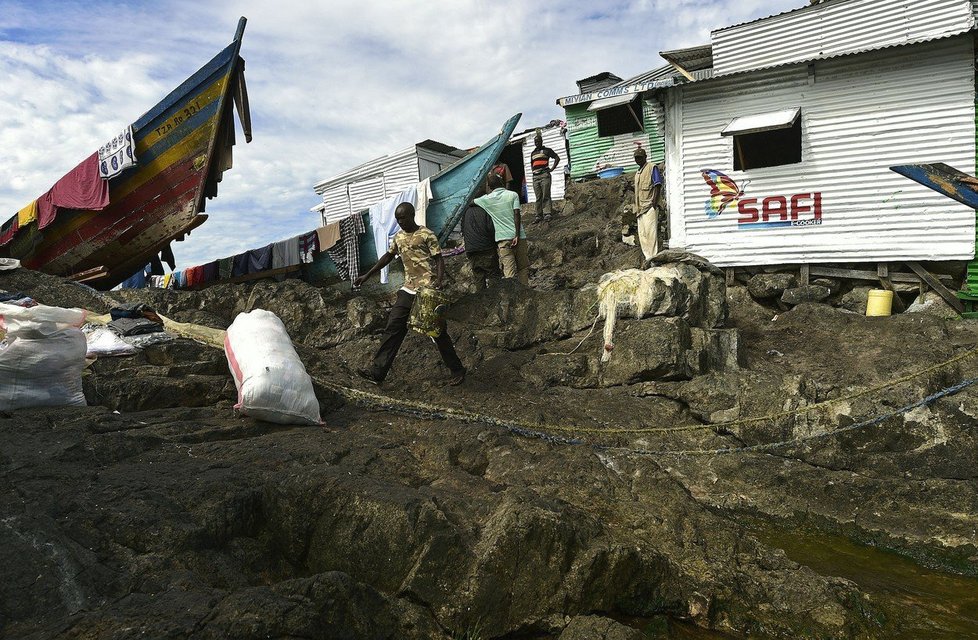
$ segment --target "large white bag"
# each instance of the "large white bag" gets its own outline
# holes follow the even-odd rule
[[[0,330],[7,332],[0,344],[0,410],[6,411],[31,407],[70,406],[85,406],[86,402],[82,387],[81,375],[85,365],[86,339],[80,328],[85,318],[84,310],[42,306],[27,308],[0,303]]]
[[[244,414],[261,420],[282,424],[320,424],[319,404],[314,391],[312,381],[298,357],[284,324],[274,313],[259,308],[251,312],[239,314],[228,329],[225,341],[225,352],[238,392],[238,401],[234,408]]]

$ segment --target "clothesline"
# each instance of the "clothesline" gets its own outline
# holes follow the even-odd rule
[[[193,288],[216,282],[231,280],[257,274],[283,274],[304,264],[312,263],[317,253],[326,252],[337,265],[337,269],[343,279],[355,279],[359,274],[357,268],[351,269],[348,264],[359,265],[359,235],[367,231],[361,214],[354,214],[343,220],[276,242],[204,264],[174,271],[165,275],[151,275],[149,264],[121,284],[119,288]]]
[[[124,281],[120,288],[142,288],[147,286],[161,288],[191,288],[222,281],[232,280],[258,274],[281,275],[303,264],[312,263],[316,254],[325,252],[335,265],[340,279],[352,282],[359,276],[359,236],[368,231],[361,212],[300,235],[205,264],[179,270],[164,276],[150,274],[147,268]],[[427,204],[431,199],[430,179],[425,179],[417,184],[370,207],[367,211],[371,231],[378,255],[388,250],[390,238],[400,229],[393,214],[399,204],[407,202],[415,206],[415,221],[420,225],[425,225]],[[388,275],[386,267],[381,273],[381,283],[387,283]]]

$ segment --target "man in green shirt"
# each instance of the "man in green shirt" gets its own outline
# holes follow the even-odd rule
[[[524,285],[528,285],[528,245],[525,232],[521,223],[521,214],[519,197],[515,192],[504,189],[503,177],[491,173],[487,179],[491,192],[473,201],[488,213],[492,220],[495,230],[495,238],[504,278],[516,278]]]
[[[382,342],[375,356],[371,367],[358,373],[375,384],[384,380],[408,331],[408,321],[418,290],[424,287],[441,288],[444,271],[444,261],[438,240],[433,232],[415,222],[415,207],[409,203],[400,203],[395,210],[395,218],[401,229],[391,240],[389,249],[370,270],[353,281],[357,288],[373,275],[388,265],[400,254],[403,263],[405,275],[404,286],[398,291],[396,301],[390,312]],[[439,336],[433,338],[443,361],[450,371],[449,385],[458,385],[464,381],[466,370],[455,351],[452,341],[447,332],[447,327],[443,320]]]

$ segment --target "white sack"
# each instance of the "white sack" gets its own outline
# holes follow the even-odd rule
[[[27,308],[5,303],[0,303],[0,329],[5,329],[8,333],[40,337],[58,332],[67,328],[77,328],[84,324],[86,312],[80,309],[53,307],[42,305]]]
[[[274,313],[259,308],[251,312],[239,314],[226,332],[225,352],[238,392],[238,401],[234,408],[245,414],[261,420],[282,424],[320,424],[319,404],[314,391],[312,381],[298,357],[284,324]]]
[[[0,344],[0,410],[6,411],[31,407],[70,406],[86,406],[86,401],[82,389],[81,373],[85,365],[86,338],[78,327],[84,322],[85,312],[77,309],[64,309],[40,305],[28,309],[0,303],[0,329],[6,330],[6,337]]]

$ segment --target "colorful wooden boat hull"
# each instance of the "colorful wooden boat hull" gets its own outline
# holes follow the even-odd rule
[[[456,226],[468,204],[507,144],[521,116],[517,113],[505,122],[498,133],[477,149],[457,162],[431,177],[432,198],[426,210],[426,226],[436,234],[443,246],[449,235]],[[319,253],[306,272],[306,277],[313,282],[338,281],[338,276],[335,264],[326,253]],[[368,233],[361,235],[359,244],[360,272],[364,272],[377,261],[379,254],[371,233],[368,213],[362,213]],[[388,285],[378,285],[375,279],[368,289],[382,293],[392,291],[400,287],[403,281],[403,274],[394,269],[394,264]]]
[[[7,254],[21,258],[27,267],[64,277],[92,270],[98,275],[86,282],[103,289],[114,286],[148,263],[153,255],[206,220],[204,212],[206,198],[215,196],[222,173],[231,166],[231,148],[234,143],[233,107],[236,100],[246,137],[250,142],[250,126],[243,75],[244,61],[238,56],[245,19],[242,18],[234,41],[132,125],[138,165],[109,180],[110,205],[99,211],[60,210],[54,223],[39,232],[35,223],[20,231],[7,248]]]

